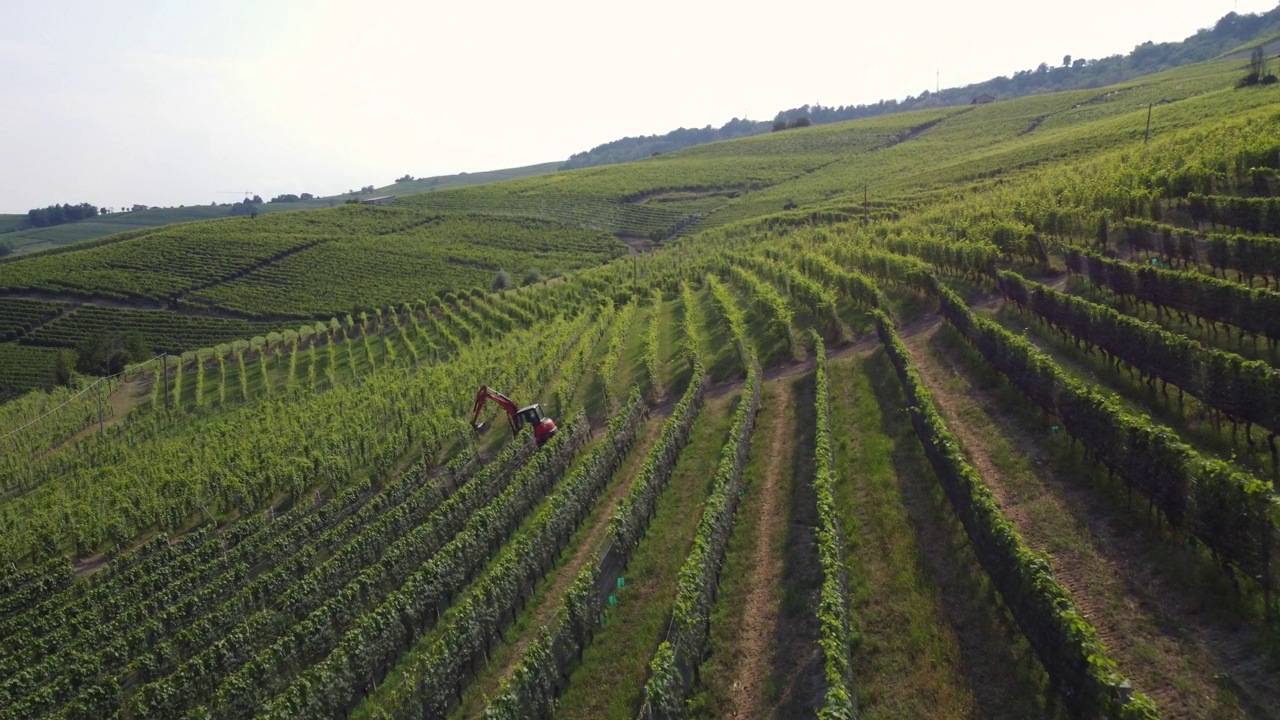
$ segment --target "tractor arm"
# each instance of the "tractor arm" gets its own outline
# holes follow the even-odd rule
[[[480,429],[481,425],[478,421],[481,413],[487,401],[491,400],[497,403],[506,411],[513,435],[516,431],[516,419],[517,407],[511,399],[499,392],[490,389],[486,386],[481,386],[476,398],[472,423],[473,428]]]

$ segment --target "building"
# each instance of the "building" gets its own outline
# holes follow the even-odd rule
[[[995,102],[996,98],[989,94],[984,93],[973,98],[970,105],[980,105]]]
[[[396,198],[396,196],[390,195],[359,200],[361,204],[374,205],[390,205]]]

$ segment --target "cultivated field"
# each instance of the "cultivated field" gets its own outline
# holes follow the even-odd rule
[[[44,352],[96,323],[141,326],[174,354],[107,385],[101,421],[94,391],[35,392],[0,407],[4,428],[52,415],[0,440],[0,718],[736,718],[1271,718],[1280,716],[1280,604],[1276,597],[1280,411],[1280,88],[1233,88],[1240,62],[1198,65],[1109,88],[797,130],[689,149],[647,161],[413,196],[387,208],[349,208],[184,226],[92,248],[0,264],[0,328],[12,353]],[[486,435],[468,425],[480,384],[544,406],[560,430],[539,450],[527,431],[512,439],[499,413]],[[490,292],[495,274],[556,268],[562,277]],[[619,240],[643,235],[654,249],[627,255]]]

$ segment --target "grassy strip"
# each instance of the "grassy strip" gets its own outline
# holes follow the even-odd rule
[[[1044,705],[1062,706],[1050,688],[1048,702],[1042,689],[1049,682],[1026,641],[1016,629],[977,560],[931,468],[906,412],[901,385],[884,351],[830,362],[835,479],[834,495],[843,530],[852,608],[852,638],[858,712],[864,718],[1000,718],[1049,717]]]
[[[726,545],[735,520],[742,472],[749,451],[761,394],[761,374],[753,352],[746,355],[747,365],[746,391],[735,412],[729,441],[723,448],[711,495],[695,536],[693,548],[680,571],[670,630],[650,664],[650,677],[645,688],[646,705],[656,717],[682,717],[694,670],[700,662],[708,631],[708,621]]]
[[[645,338],[643,361],[649,385],[649,399],[655,403],[662,396],[663,391],[659,357],[659,332],[661,327],[660,316],[662,305],[662,296],[660,291],[652,291],[650,319]]]
[[[962,455],[957,442],[933,406],[932,399],[888,317],[877,313],[877,330],[903,385],[917,433],[982,563],[1068,704],[1081,715],[1121,718],[1154,718],[1159,716],[1152,700],[1130,688],[1108,655],[1091,624],[1077,611],[1069,593],[1054,578],[1049,561],[1031,551],[984,484]]]
[[[704,410],[697,414],[687,444],[653,510],[653,519],[631,556],[625,575],[625,587],[616,593],[618,604],[606,611],[604,624],[584,651],[582,660],[573,671],[555,712],[558,720],[632,720],[640,701],[648,658],[666,630],[672,600],[670,589],[680,569],[680,563],[688,549],[709,488],[720,449],[727,438],[734,395],[707,401]],[[601,687],[611,687],[612,692],[600,693]]]

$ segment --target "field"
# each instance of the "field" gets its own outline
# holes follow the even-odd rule
[[[118,234],[173,224],[227,218],[230,207],[215,205],[158,208],[129,212],[117,212],[93,219],[44,228],[28,228],[25,215],[0,214],[0,243],[19,253],[37,252]],[[502,170],[425,178],[381,187],[370,193],[349,193],[287,203],[264,203],[258,207],[259,214],[330,208],[357,198],[419,193],[531,176],[553,172],[558,162]]]
[[[1280,601],[1276,599],[1280,455],[1280,226],[1280,88],[1233,89],[1240,63],[1220,60],[1102,89],[781,132],[618,165],[409,196],[386,208],[354,207],[180,226],[91,248],[0,263],[0,320],[17,338],[6,351],[51,353],[102,326],[136,327],[173,354],[101,383],[29,394],[3,405],[0,451],[0,718],[1065,718],[1271,718],[1280,716]],[[476,388],[483,384],[544,407],[560,429],[541,449],[489,405],[485,435],[469,426]],[[493,289],[499,269],[522,287]]]

